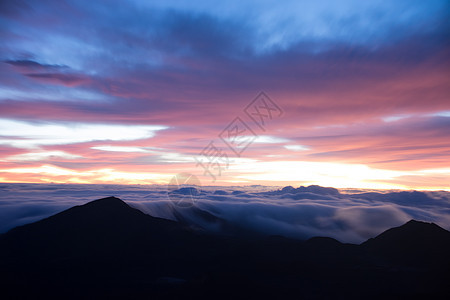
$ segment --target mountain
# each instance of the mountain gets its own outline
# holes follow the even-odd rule
[[[344,244],[331,238],[317,237],[304,242],[279,236],[216,235],[188,226],[189,220],[185,219],[178,222],[152,217],[132,208],[118,198],[109,197],[71,208],[41,221],[15,228],[0,236],[0,299],[59,298],[133,298],[140,299],[149,297],[153,299],[192,298],[202,299],[259,298],[307,299],[336,298],[354,299],[365,298],[431,298],[450,294],[448,287],[450,259],[447,254],[450,233],[434,224],[412,221],[402,226],[391,229],[360,245]],[[223,226],[220,220],[199,210],[192,217]]]
[[[429,223],[413,220],[399,227],[389,229],[378,236],[370,239],[361,245],[366,251],[374,255],[388,259],[392,262],[399,263],[404,263],[418,265],[440,265],[447,260],[450,253],[450,232],[433,223]],[[450,270],[450,263],[447,268]]]
[[[84,205],[76,206],[50,217],[34,223],[15,228],[0,237],[0,244],[5,245],[0,252],[10,251],[6,255],[19,255],[46,258],[51,258],[64,253],[65,257],[74,255],[79,256],[97,254],[105,255],[112,249],[123,251],[144,246],[149,243],[160,243],[175,239],[181,235],[189,236],[188,230],[175,222],[149,216],[136,209],[132,208],[120,199],[113,197],[109,197],[90,202]],[[152,247],[151,251],[157,249]]]

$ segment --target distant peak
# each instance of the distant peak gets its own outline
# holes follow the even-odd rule
[[[182,187],[182,188],[172,191],[169,192],[172,193],[177,194],[190,195],[195,195],[195,196],[200,194],[200,191],[194,187]]]
[[[114,196],[110,196],[108,197],[107,197],[99,199],[97,200],[105,200],[109,199],[114,200],[118,200],[123,201],[121,199]]]
[[[411,220],[404,224],[398,227],[392,229],[400,229],[410,231],[432,231],[438,229],[446,231],[442,228],[441,227],[434,223],[421,221],[412,219]]]
[[[122,200],[116,197],[112,196],[108,197],[107,197],[96,200],[89,202],[82,206],[99,207],[120,207],[118,206],[124,207],[128,207],[128,205]]]
[[[362,244],[371,245],[376,245],[376,247],[382,247],[391,248],[395,246],[399,248],[418,247],[420,245],[424,245],[434,243],[434,244],[444,242],[446,243],[450,242],[450,232],[434,223],[425,222],[412,219],[403,225],[389,229],[372,239],[370,239]]]
[[[118,202],[124,202],[121,199],[114,196],[111,196],[103,198],[96,200],[90,202],[113,202],[111,201]]]
[[[410,220],[405,224],[412,224],[421,223],[425,223],[425,222],[412,219]]]
[[[446,230],[435,223],[431,222],[428,222],[420,221],[412,219],[402,226],[406,228],[416,229],[423,228],[423,229],[427,228],[431,230],[431,229],[436,230],[436,229],[443,230],[445,231]]]
[[[434,225],[432,226],[436,225],[436,224],[428,222],[420,221],[412,219],[411,220],[404,224],[405,225],[411,225],[409,226],[414,225],[414,226],[421,225]]]

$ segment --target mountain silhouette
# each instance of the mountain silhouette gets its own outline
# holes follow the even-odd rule
[[[378,256],[387,258],[396,263],[423,264],[430,264],[439,265],[443,263],[450,254],[450,232],[433,223],[429,223],[413,220],[411,220],[403,225],[398,227],[389,229],[378,236],[370,239],[361,245],[369,252]],[[450,264],[448,266],[450,271]]]
[[[152,242],[157,243],[178,237],[182,232],[185,237],[187,230],[174,221],[152,217],[132,208],[120,199],[113,197],[109,197],[90,202],[84,205],[76,206],[55,215],[34,223],[15,228],[0,237],[0,243],[8,245],[1,250],[9,249],[11,253],[44,257],[53,257],[59,255],[62,251],[66,256],[75,255],[80,256],[86,254],[98,254],[105,255],[105,250],[110,252],[114,249],[123,251],[127,248],[140,247],[144,246],[139,244]]]
[[[0,297],[4,299],[53,298],[155,298],[195,298],[199,299],[272,298],[294,299],[303,298],[343,298],[348,299],[373,298],[430,298],[450,295],[448,286],[450,261],[449,256],[450,233],[437,225],[413,220],[399,227],[390,229],[360,245],[346,244],[327,237],[316,237],[304,242],[279,236],[241,235],[231,236],[215,235],[189,226],[189,220],[180,218],[179,222],[149,216],[113,196],[77,206],[37,222],[15,228],[0,236]],[[220,219],[196,209],[193,214],[200,215],[205,222],[222,224]]]

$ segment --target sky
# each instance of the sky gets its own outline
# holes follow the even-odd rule
[[[203,186],[269,185],[273,186],[313,184],[346,188],[450,190],[450,6],[448,1],[282,1],[163,1],[37,1],[7,0],[0,3],[0,182],[13,183],[167,184],[179,173],[194,175],[175,178],[194,178]]]

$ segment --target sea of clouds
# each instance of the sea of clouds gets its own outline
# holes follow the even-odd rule
[[[223,234],[249,234],[280,235],[292,238],[305,239],[315,236],[326,236],[335,238],[342,242],[360,243],[392,227],[399,226],[411,219],[433,222],[450,231],[450,192],[442,191],[386,191],[340,190],[315,186],[294,188],[289,186],[284,188],[261,186],[231,187],[214,187],[182,188],[168,196],[168,187],[161,185],[45,184],[17,184],[0,183],[0,234],[14,227],[36,221],[76,205],[80,205],[104,197],[115,196],[148,214],[154,216],[179,221],[198,229]]]

